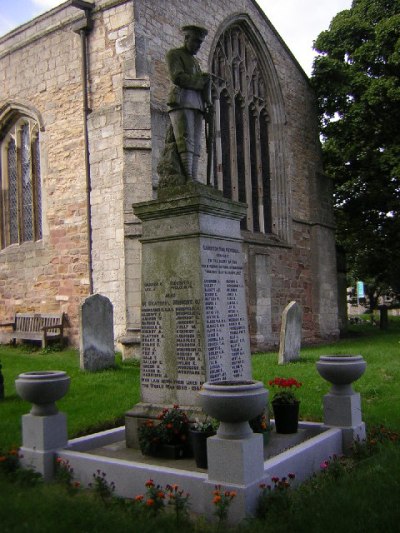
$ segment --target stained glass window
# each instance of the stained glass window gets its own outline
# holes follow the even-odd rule
[[[0,182],[2,191],[0,205],[1,216],[0,221],[0,240],[2,248],[14,244],[30,241],[34,241],[42,238],[42,201],[40,167],[39,131],[36,122],[27,117],[16,120],[2,136],[1,147],[1,167],[2,171]]]
[[[270,181],[268,145],[268,113],[265,92],[265,83],[263,74],[260,68],[257,53],[248,37],[239,24],[234,24],[224,31],[215,48],[212,65],[213,94],[216,126],[214,176],[216,186],[223,191],[224,196],[247,203],[248,207],[247,217],[242,223],[242,228],[253,232],[270,233],[271,228]]]
[[[9,223],[9,236],[10,244],[17,243],[18,241],[18,202],[17,179],[17,156],[16,145],[14,139],[11,139],[8,146],[7,155],[8,177],[8,201]]]

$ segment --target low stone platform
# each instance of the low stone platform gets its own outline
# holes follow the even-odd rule
[[[239,493],[230,511],[230,521],[235,523],[243,519],[243,505],[239,506],[240,494],[244,487],[222,480],[210,479],[207,471],[196,467],[193,459],[170,460],[143,456],[139,450],[125,448],[125,428],[121,427],[69,441],[65,448],[57,450],[55,455],[69,462],[82,486],[88,486],[93,480],[93,474],[98,470],[105,472],[107,481],[115,483],[115,494],[122,497],[132,498],[144,492],[146,481],[151,478],[157,484],[164,486],[168,484],[177,484],[183,490],[191,495],[191,511],[211,516],[209,510],[212,500],[212,493],[215,484],[220,484],[227,490],[234,490]],[[321,424],[301,422],[298,433],[290,435],[279,435],[272,431],[269,442],[264,448],[264,475],[244,497],[249,498],[255,502],[258,496],[260,483],[271,484],[271,477],[283,477],[291,473],[295,473],[295,484],[302,482],[320,470],[320,464],[334,454],[342,455],[342,430],[338,428],[328,428]]]
[[[125,460],[143,464],[151,464],[158,466],[172,467],[181,470],[205,472],[208,470],[196,467],[194,458],[185,458],[176,460],[154,457],[144,456],[139,449],[127,448],[125,439],[119,441],[92,449],[87,452],[91,455]],[[267,460],[292,448],[322,433],[320,425],[316,427],[299,428],[297,433],[288,435],[278,434],[272,429],[268,441],[264,446],[264,459]]]

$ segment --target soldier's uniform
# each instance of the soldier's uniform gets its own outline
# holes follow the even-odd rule
[[[208,83],[208,75],[202,72],[198,61],[186,46],[168,51],[166,58],[170,76],[174,86],[170,91],[167,103],[169,107],[169,113],[173,129],[178,152],[187,177],[195,180],[197,175],[198,162],[200,155],[200,143],[202,128],[202,121],[205,108],[204,99],[204,90]],[[185,35],[195,35],[201,42],[207,33],[205,29],[195,26],[185,26],[182,30]]]

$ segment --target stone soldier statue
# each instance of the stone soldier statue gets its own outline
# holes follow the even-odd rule
[[[202,27],[190,25],[182,28],[184,36],[184,45],[179,48],[170,50],[166,55],[168,69],[173,85],[167,101],[172,128],[172,131],[167,132],[166,145],[163,156],[163,160],[159,166],[159,174],[165,176],[167,166],[171,174],[177,174],[175,164],[175,170],[171,170],[173,166],[173,157],[167,145],[175,144],[174,149],[177,153],[186,180],[195,180],[197,176],[197,171],[200,154],[200,145],[203,121],[203,116],[210,106],[207,96],[209,89],[209,75],[202,72],[198,61],[194,56],[198,52],[203,41],[208,32]],[[170,175],[170,182],[178,181]]]

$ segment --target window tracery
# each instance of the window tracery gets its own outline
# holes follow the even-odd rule
[[[223,191],[224,196],[247,203],[248,209],[246,220],[242,221],[242,228],[254,232],[271,233],[270,170],[268,148],[268,129],[269,119],[266,94],[266,85],[256,51],[240,24],[234,24],[223,32],[217,43],[213,56],[211,69],[213,85],[213,97],[215,116],[214,178],[218,189]]]
[[[40,169],[39,130],[38,124],[29,117],[19,117],[8,128],[2,136],[0,153],[1,157],[1,164],[0,183],[1,187],[0,208],[0,239],[1,249],[13,244],[29,241],[35,241],[42,238],[42,202]]]

